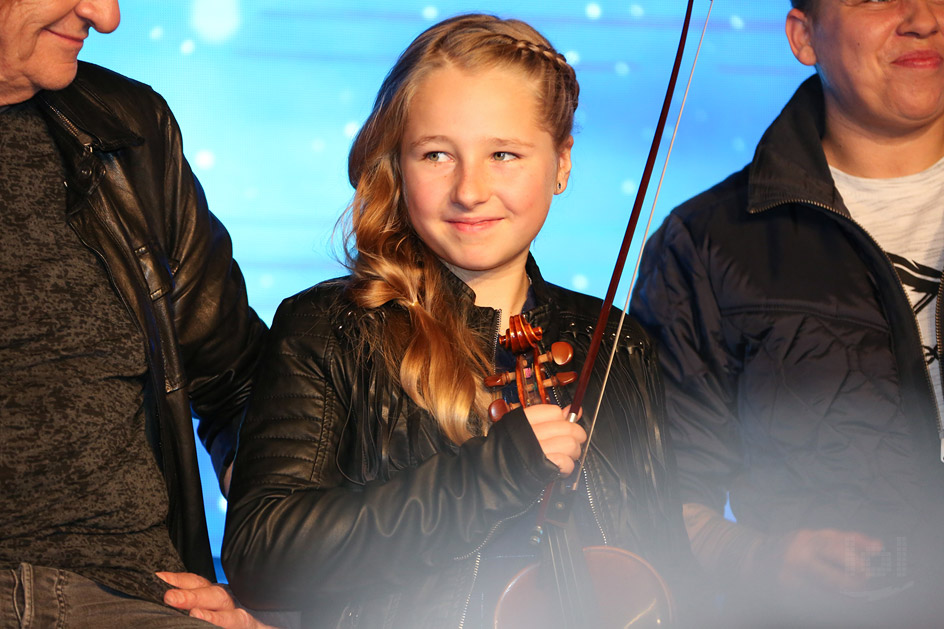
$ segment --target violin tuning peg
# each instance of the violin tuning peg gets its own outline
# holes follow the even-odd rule
[[[564,365],[571,361],[573,357],[573,351],[572,347],[569,343],[562,341],[552,343],[550,351],[542,355],[540,362],[545,362],[552,361],[558,365]]]
[[[520,406],[516,404],[510,404],[501,398],[491,403],[488,408],[488,415],[491,422],[497,422],[509,411]]]
[[[556,374],[544,380],[542,384],[546,387],[553,386],[561,386],[569,384],[577,380],[577,376],[576,372],[561,372],[563,373]]]
[[[503,386],[506,384],[515,380],[515,374],[512,372],[505,372],[505,373],[488,376],[484,379],[485,386],[491,388]]]
[[[577,373],[572,371],[570,372],[564,372],[556,374],[553,379],[556,386],[568,385],[577,380]]]

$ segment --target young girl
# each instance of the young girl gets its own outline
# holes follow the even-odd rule
[[[349,156],[350,181],[357,188],[350,208],[349,277],[324,282],[284,302],[276,316],[251,408],[242,430],[230,497],[223,561],[235,594],[252,608],[304,608],[306,627],[489,627],[498,590],[536,553],[527,542],[545,486],[572,472],[587,436],[580,424],[569,423],[559,405],[542,404],[514,410],[492,424],[486,410],[495,395],[482,381],[508,358],[495,341],[518,312],[544,330],[545,345],[564,339],[574,347],[576,366],[586,353],[601,301],[544,282],[528,249],[546,219],[552,198],[566,188],[571,167],[572,125],[579,90],[573,70],[540,34],[522,22],[471,14],[447,20],[423,32],[400,57],[382,85],[371,114],[355,141]],[[689,550],[662,427],[662,392],[649,342],[634,321],[627,322],[573,510],[581,545],[613,545],[642,555],[669,578]],[[567,403],[566,387],[555,387],[555,400]],[[597,399],[599,377],[591,385],[587,400]]]

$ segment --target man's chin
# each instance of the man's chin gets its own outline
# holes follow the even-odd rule
[[[31,76],[34,93],[44,90],[54,91],[63,89],[72,83],[75,78],[77,73],[78,63],[76,59],[67,60],[47,64],[41,68]]]
[[[44,76],[41,84],[41,89],[54,91],[63,89],[72,83],[76,76],[77,72],[77,62],[70,64],[63,64],[64,67],[58,68],[53,72],[48,72],[47,76]]]

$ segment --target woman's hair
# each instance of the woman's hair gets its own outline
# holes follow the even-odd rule
[[[352,274],[348,290],[356,304],[369,310],[394,301],[403,308],[386,314],[379,326],[369,327],[361,337],[361,352],[380,352],[389,372],[394,375],[410,398],[433,415],[446,436],[456,444],[487,430],[485,409],[490,397],[481,381],[492,362],[485,342],[466,324],[468,313],[447,286],[440,262],[410,225],[402,187],[400,146],[412,100],[424,78],[437,68],[452,67],[473,71],[496,68],[513,69],[533,81],[542,124],[559,148],[570,138],[579,91],[574,70],[543,36],[524,22],[476,14],[457,16],[436,24],[417,37],[401,55],[381,85],[371,113],[355,139],[349,155],[349,178],[356,191],[346,214],[351,223],[345,229],[345,261]]]

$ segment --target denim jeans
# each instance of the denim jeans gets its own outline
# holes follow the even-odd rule
[[[23,563],[16,569],[0,570],[0,629],[205,629],[214,625],[191,617],[171,607],[135,598],[102,586],[73,572]]]

